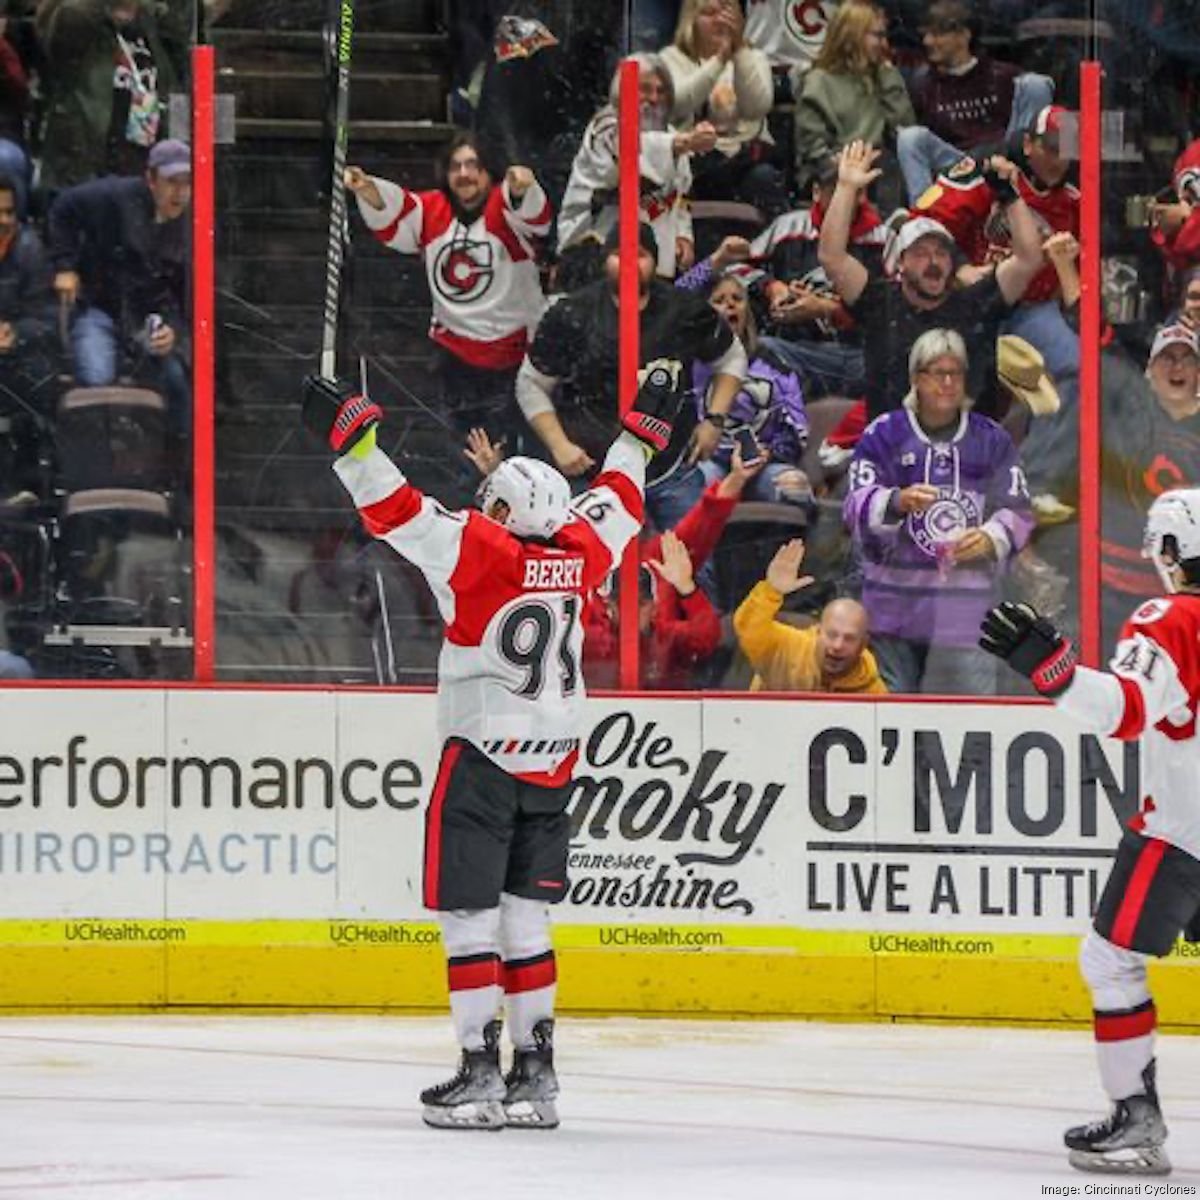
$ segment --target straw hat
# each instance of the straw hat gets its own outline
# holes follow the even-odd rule
[[[1034,416],[1056,413],[1061,405],[1053,383],[1047,374],[1043,357],[1030,343],[1015,335],[1004,335],[998,338],[997,370],[1000,380],[1016,399],[1027,405]]]

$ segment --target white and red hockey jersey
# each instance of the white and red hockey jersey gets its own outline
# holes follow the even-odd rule
[[[439,736],[465,738],[506,772],[533,783],[554,787],[569,780],[578,756],[586,691],[580,664],[583,643],[582,610],[585,595],[604,581],[642,525],[645,460],[641,447],[626,435],[616,440],[590,489],[572,502],[573,517],[547,542],[521,539],[477,510],[450,512],[411,485],[396,465],[378,448],[362,459],[344,455],[333,467],[354,500],[367,530],[420,568],[432,590],[446,629],[439,661],[438,708]]]
[[[588,124],[577,152],[562,201],[558,224],[558,249],[560,254],[592,233],[603,241],[618,222],[618,116],[612,106],[605,106]],[[657,275],[672,280],[676,273],[676,238],[694,239],[688,200],[692,179],[688,155],[674,156],[674,130],[641,132],[639,174],[639,219],[651,227],[657,244]]]
[[[402,253],[422,254],[433,304],[429,337],[472,366],[496,370],[518,366],[544,307],[533,241],[549,232],[553,209],[536,180],[515,206],[506,182],[492,188],[479,212],[467,223],[460,218],[446,193],[440,190],[412,192],[392,182],[372,176],[385,204],[381,211],[357,196],[360,214],[379,242]]]
[[[1187,593],[1146,601],[1125,624],[1107,672],[1078,667],[1070,687],[1057,700],[1058,707],[1097,732],[1125,740],[1139,739],[1142,794],[1141,811],[1131,822],[1131,828],[1176,846],[1200,860],[1200,741],[1197,737],[1197,705],[1200,700],[1200,595]]]
[[[748,0],[744,31],[746,42],[768,54],[773,66],[788,66],[804,73],[809,69],[823,46],[828,25],[837,8],[837,0]]]

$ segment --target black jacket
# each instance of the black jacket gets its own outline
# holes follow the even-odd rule
[[[81,301],[106,311],[126,334],[137,333],[150,313],[157,313],[181,335],[186,332],[186,296],[188,227],[186,217],[156,223],[153,198],[146,181],[139,177],[106,176],[60,192],[49,213],[49,253],[55,271],[75,271],[81,278]]]

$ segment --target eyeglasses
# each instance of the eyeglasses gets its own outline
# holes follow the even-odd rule
[[[965,372],[960,368],[939,369],[935,368],[922,368],[918,370],[918,374],[932,378],[939,382],[954,382],[964,378]]]

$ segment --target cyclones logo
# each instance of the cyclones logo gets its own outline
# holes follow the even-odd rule
[[[822,41],[831,16],[832,4],[827,0],[793,0],[784,6],[784,21],[789,34],[798,42],[805,45]]]
[[[493,250],[487,241],[455,240],[447,243],[438,252],[430,273],[431,280],[438,293],[449,304],[463,304],[479,300],[489,289],[494,279]]]
[[[938,556],[938,545],[957,540],[968,529],[980,525],[982,515],[973,497],[967,493],[952,494],[944,491],[926,511],[910,513],[906,521],[911,538],[921,551],[933,559]]]

